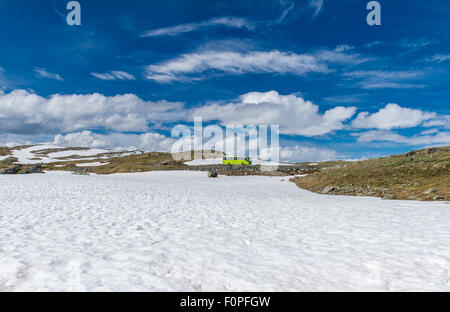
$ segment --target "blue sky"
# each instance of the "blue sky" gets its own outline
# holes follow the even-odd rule
[[[434,145],[450,145],[450,75],[450,3],[438,0],[430,4],[423,1],[380,1],[382,26],[370,26],[366,24],[367,0],[243,1],[121,1],[81,0],[81,26],[67,26],[66,0],[0,0],[0,36],[2,40],[0,55],[0,144],[51,141],[64,145],[86,145],[99,147],[132,146],[147,150],[168,149],[171,126],[180,123],[190,124],[194,115],[203,117],[206,123],[280,124],[282,157],[287,160],[316,160],[373,157]]]

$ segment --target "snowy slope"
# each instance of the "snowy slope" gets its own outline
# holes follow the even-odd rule
[[[16,149],[12,151],[12,155],[6,157],[15,157],[19,160],[16,162],[23,164],[29,164],[46,163],[76,160],[91,160],[100,158],[103,159],[108,159],[109,157],[126,156],[134,154],[141,153],[140,151],[132,151],[126,152],[104,149],[73,150],[67,150],[50,153],[47,155],[41,155],[37,152],[48,149],[62,149],[63,147],[55,145],[45,144],[40,144],[21,149]],[[113,153],[113,152],[118,154],[106,156],[99,156],[102,154],[109,153]],[[75,158],[59,159],[57,158],[68,157],[70,156],[75,156]]]
[[[51,153],[47,155],[52,158],[57,158],[73,156],[83,156],[85,157],[98,155],[100,154],[112,152],[110,150],[100,149],[91,149],[87,150],[69,150]]]
[[[380,290],[431,290],[450,291],[450,204],[442,202],[388,201],[372,198],[318,195],[300,189],[281,177],[222,177],[207,180],[205,173],[187,171],[128,174],[78,176],[63,172],[27,175],[0,176],[0,291],[53,290],[99,291],[104,290],[194,291],[215,290],[235,291]]]
[[[46,163],[51,162],[51,159],[47,157],[39,157],[42,158],[41,160],[33,159],[38,157],[34,152],[47,149],[58,148],[62,148],[59,146],[57,146],[44,144],[41,145],[37,145],[26,148],[18,149],[12,151],[12,157],[14,157],[18,159],[17,163],[25,164]]]

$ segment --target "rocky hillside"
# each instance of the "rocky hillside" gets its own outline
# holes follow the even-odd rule
[[[437,200],[450,200],[450,146],[424,149],[387,157],[354,162],[330,162],[321,165],[320,170],[304,177],[297,177],[292,180],[300,187],[318,193],[340,195],[373,196],[381,197],[385,199]]]

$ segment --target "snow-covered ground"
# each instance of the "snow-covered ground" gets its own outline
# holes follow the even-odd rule
[[[46,163],[66,161],[77,160],[107,159],[111,157],[121,156],[120,157],[141,153],[140,151],[126,151],[128,152],[103,149],[73,150],[67,150],[50,153],[46,155],[43,155],[38,152],[49,149],[62,149],[65,147],[49,144],[39,144],[30,147],[12,150],[12,155],[4,157],[14,157],[18,159],[17,163],[26,164]],[[105,153],[117,153],[108,156],[104,156]],[[73,158],[67,158],[70,156],[76,156]],[[64,157],[67,159],[58,159]]]
[[[109,162],[88,162],[90,163],[85,163],[75,164],[75,166],[80,167],[92,167],[101,166],[109,164]]]
[[[58,158],[74,156],[87,157],[91,156],[100,155],[104,153],[108,153],[112,151],[108,150],[102,149],[89,149],[87,150],[67,150],[48,154],[49,157],[54,158]]]
[[[215,158],[211,159],[195,159],[190,161],[184,162],[185,165],[192,166],[211,165],[217,165],[222,164],[222,158]]]
[[[300,189],[283,177],[223,177],[208,179],[205,172],[185,171],[83,176],[60,172],[41,174],[0,176],[0,291],[61,290],[100,291],[104,290],[193,291],[273,291],[422,290],[450,291],[450,205],[445,202],[390,201],[374,198],[319,195]]]

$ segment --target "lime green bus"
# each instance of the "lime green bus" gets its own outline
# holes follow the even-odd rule
[[[222,165],[251,165],[252,163],[249,157],[223,157]]]

